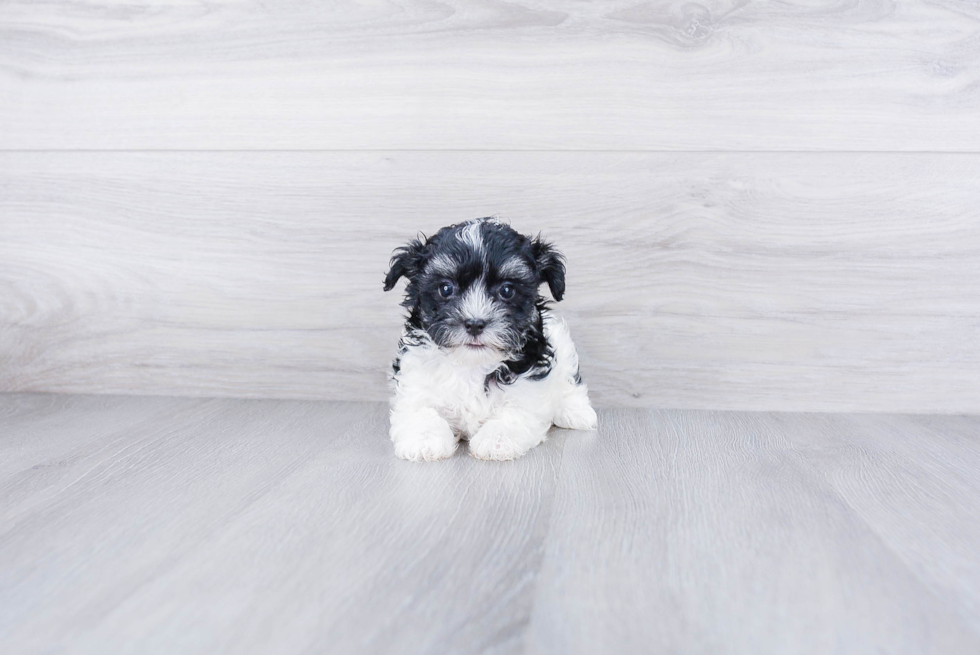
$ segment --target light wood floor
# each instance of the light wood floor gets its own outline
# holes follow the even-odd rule
[[[519,462],[496,464],[470,459],[463,448],[451,461],[417,465],[395,460],[386,437],[385,405],[367,403],[12,394],[0,397],[0,645],[2,653],[479,653],[977,653],[980,646],[980,417],[709,412],[626,409],[601,411],[598,433],[559,432]]]

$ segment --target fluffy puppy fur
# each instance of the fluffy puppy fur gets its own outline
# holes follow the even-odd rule
[[[550,313],[547,302],[537,291],[546,282],[554,299],[560,302],[566,289],[563,256],[549,243],[522,235],[494,219],[484,218],[446,227],[424,241],[417,238],[394,252],[383,288],[390,291],[401,277],[409,279],[403,304],[409,311],[393,366],[390,434],[397,457],[417,461],[436,460],[453,456],[460,439],[468,439],[470,454],[481,459],[506,460],[517,458],[546,439],[550,426],[587,430],[596,428],[596,416],[579,373],[578,357],[566,323]]]

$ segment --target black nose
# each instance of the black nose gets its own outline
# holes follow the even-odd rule
[[[481,319],[465,319],[464,324],[466,330],[470,335],[475,336],[479,335],[484,329],[486,325],[486,321]]]

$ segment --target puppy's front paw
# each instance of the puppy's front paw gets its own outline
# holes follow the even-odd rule
[[[424,461],[434,461],[451,457],[457,448],[457,439],[448,423],[433,410],[408,419],[401,417],[396,421],[393,417],[391,432],[391,438],[394,444],[396,456],[402,459],[419,462]]]
[[[593,430],[597,428],[597,415],[595,411],[588,402],[576,399],[574,402],[569,402],[563,406],[554,419],[554,424],[559,427],[568,429],[581,430]]]
[[[434,461],[451,457],[457,448],[457,443],[453,438],[448,441],[441,437],[427,436],[405,442],[395,443],[395,455],[402,459],[419,462],[424,461]]]
[[[504,421],[492,420],[484,424],[469,441],[469,448],[471,456],[481,459],[502,461],[516,459],[522,456],[532,447],[544,440],[546,435],[531,435],[524,427],[516,427]]]

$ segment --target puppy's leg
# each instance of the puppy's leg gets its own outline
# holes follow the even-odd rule
[[[560,404],[553,421],[556,426],[563,428],[581,430],[594,430],[597,426],[597,416],[595,411],[592,407],[588,397],[587,388],[582,384],[577,385],[570,382],[564,391]]]
[[[488,420],[470,439],[469,444],[470,454],[477,458],[488,460],[511,460],[523,456],[526,452],[546,439],[550,425],[530,412],[519,408],[511,407],[502,409],[495,417]]]
[[[438,414],[435,409],[428,407],[413,409],[393,409],[390,418],[390,438],[394,444],[396,457],[413,461],[433,461],[452,457],[457,447],[458,440],[447,421]]]
[[[578,375],[579,359],[567,325],[563,319],[551,317],[546,324],[547,334],[556,354],[556,366],[545,382],[554,384],[553,393],[557,400],[557,410],[553,419],[554,424],[561,428],[584,430],[591,430],[597,428],[597,416],[589,400],[587,387]]]

